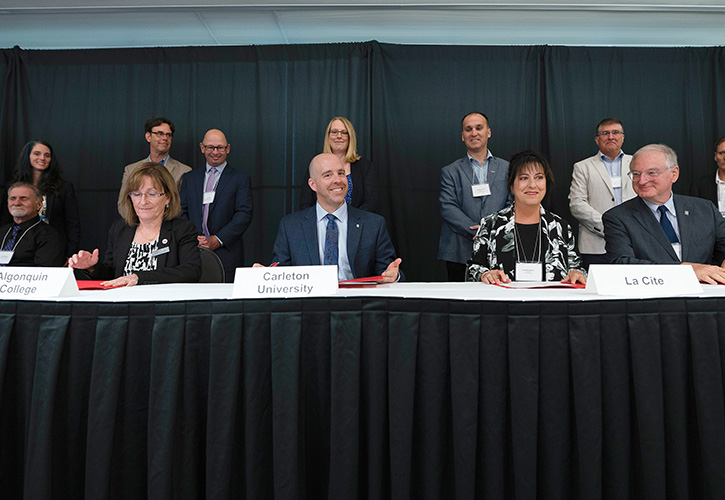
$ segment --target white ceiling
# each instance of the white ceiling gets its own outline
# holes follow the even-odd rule
[[[635,4],[623,0],[535,1],[512,0],[455,2],[438,0],[401,0],[394,2],[367,0],[338,1],[326,0],[217,0],[202,6],[198,0],[154,0],[152,7],[146,4],[148,0],[0,0],[0,48],[20,47],[26,49],[147,47],[160,46],[199,46],[352,42],[375,40],[386,43],[408,44],[523,45],[678,46],[725,46],[725,0],[710,0],[706,5],[697,0],[640,0]]]

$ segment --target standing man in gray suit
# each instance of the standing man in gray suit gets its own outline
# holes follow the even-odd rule
[[[171,158],[169,153],[175,128],[173,122],[164,117],[150,117],[145,124],[145,139],[149,143],[150,153],[148,157],[126,166],[123,174],[120,193],[124,191],[124,187],[131,172],[138,167],[147,162],[155,162],[164,165],[171,174],[179,187],[181,183],[181,178],[183,174],[191,171],[191,167]],[[118,208],[120,214],[121,204],[122,200],[119,193]]]
[[[462,118],[462,138],[467,150],[467,156],[444,167],[441,172],[441,185],[439,198],[443,223],[439,243],[438,259],[446,262],[449,281],[465,281],[466,262],[472,257],[473,240],[482,218],[505,207],[509,196],[507,181],[509,162],[493,156],[487,147],[491,132],[488,119],[484,113],[472,112]]]
[[[672,186],[679,176],[676,153],[664,144],[651,144],[640,149],[633,155],[629,174],[635,191],[638,196],[611,209],[603,215],[607,256],[612,263],[625,264],[676,264],[691,265],[700,281],[712,284],[725,282],[725,271],[723,267],[725,256],[725,220],[711,201],[698,198],[673,194]]]
[[[601,120],[597,126],[594,140],[600,150],[597,154],[574,164],[569,196],[571,213],[579,221],[578,243],[583,265],[587,269],[591,263],[607,263],[605,250],[604,229],[602,221],[602,213],[635,196],[631,180],[627,175],[632,157],[623,153],[622,146],[624,139],[623,125],[619,119],[611,117]]]

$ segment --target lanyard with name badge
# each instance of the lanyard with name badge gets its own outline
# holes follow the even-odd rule
[[[7,265],[11,261],[14,254],[15,249],[21,240],[25,235],[29,231],[34,227],[42,221],[38,221],[30,227],[24,231],[15,243],[12,250],[4,251],[0,251],[0,265]],[[8,236],[12,230],[12,225],[6,234],[3,239],[0,248],[2,248],[5,246],[5,242]]]
[[[532,252],[532,259],[536,259],[533,262],[527,261],[526,254],[521,242],[521,239],[515,222],[514,224],[514,234],[516,254],[515,275],[515,281],[543,281],[543,276],[541,260],[541,244],[540,240],[541,234],[541,218],[538,225],[536,240],[534,248]],[[521,254],[523,254],[523,262],[521,259]],[[538,259],[536,255],[538,249]]]

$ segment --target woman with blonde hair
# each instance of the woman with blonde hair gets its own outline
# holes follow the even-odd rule
[[[339,116],[333,118],[328,124],[326,129],[323,147],[323,153],[331,153],[336,155],[344,165],[348,181],[348,191],[345,199],[347,203],[356,208],[372,212],[377,209],[379,195],[377,174],[372,163],[361,158],[357,153],[357,140],[355,131],[352,124],[347,118]],[[306,182],[301,190],[300,209],[308,208],[314,205],[316,201],[316,195]]]
[[[177,219],[181,209],[179,195],[176,183],[166,168],[162,164],[148,162],[135,169],[122,189],[122,200],[120,210],[123,219],[116,221],[109,231],[108,247],[103,263],[99,263],[97,248],[92,253],[82,250],[68,260],[69,267],[85,271],[89,279],[110,279],[102,284],[109,286],[132,286],[137,284],[198,282],[201,274],[201,262],[195,226],[190,221]]]

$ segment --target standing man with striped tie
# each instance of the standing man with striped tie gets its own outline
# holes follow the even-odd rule
[[[676,153],[664,144],[651,144],[640,149],[633,155],[628,174],[632,181],[633,189],[638,196],[605,212],[603,218],[607,256],[610,262],[618,264],[676,264],[691,265],[700,281],[712,284],[725,282],[725,220],[711,201],[674,194],[672,188],[679,176],[679,169]]]
[[[181,204],[181,217],[190,219],[197,227],[199,244],[216,252],[224,265],[226,282],[233,282],[236,268],[244,266],[244,254],[242,237],[251,222],[253,210],[251,183],[249,177],[240,171],[232,168],[227,164],[227,157],[230,151],[230,146],[223,131],[211,129],[205,135],[199,146],[206,159],[205,169],[195,169],[183,176],[180,192]]]

